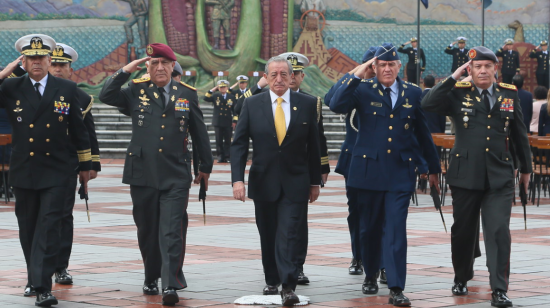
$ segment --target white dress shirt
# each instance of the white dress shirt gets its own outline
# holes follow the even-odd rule
[[[48,74],[46,74],[44,78],[39,81],[35,81],[35,80],[29,77],[32,83],[33,88],[37,82],[40,83],[38,90],[40,92],[41,96],[43,96],[47,82],[48,78]]]
[[[286,129],[289,129],[288,128],[290,121],[290,89],[286,89],[288,90],[281,96],[283,98],[283,102],[281,104],[283,110],[285,114]],[[277,106],[277,98],[279,98],[280,97],[271,90],[269,90],[270,96],[271,97],[273,116],[275,117],[276,110]]]

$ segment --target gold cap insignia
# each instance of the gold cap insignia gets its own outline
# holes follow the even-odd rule
[[[153,47],[149,44],[146,49],[146,53],[149,55],[151,55],[153,52]]]

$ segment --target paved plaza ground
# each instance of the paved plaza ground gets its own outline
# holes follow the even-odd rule
[[[128,186],[121,183],[123,160],[105,160],[100,176],[89,184],[91,223],[87,221],[84,203],[78,200],[74,210],[75,234],[73,250],[69,269],[74,278],[74,286],[54,285],[53,294],[61,301],[57,307],[83,308],[88,307],[160,307],[161,296],[144,296],[141,292],[143,280],[143,267],[137,241]],[[260,255],[259,236],[255,225],[253,203],[250,199],[243,203],[233,199],[230,181],[230,165],[216,164],[209,184],[206,225],[203,224],[202,203],[198,202],[198,186],[192,186],[188,209],[190,222],[187,237],[187,252],[183,268],[189,288],[179,292],[180,300],[176,307],[246,308],[259,306],[233,305],[234,300],[242,296],[260,294],[264,284]],[[394,307],[387,304],[389,290],[382,284],[378,295],[363,295],[361,291],[362,276],[348,275],[347,269],[351,256],[347,221],[347,209],[343,176],[332,173],[318,201],[309,206],[309,248],[305,271],[312,282],[306,286],[298,286],[296,293],[310,297],[310,308],[331,307]],[[450,249],[450,233],[445,233],[439,215],[434,209],[429,195],[418,194],[419,206],[411,205],[408,218],[408,273],[405,293],[412,301],[413,307],[490,307],[490,291],[483,247],[481,244],[483,256],[477,259],[475,277],[469,284],[470,295],[463,297],[452,296],[450,289],[453,279]],[[524,231],[523,212],[520,205],[514,206],[511,221],[512,239],[511,274],[509,295],[517,307],[550,307],[550,199],[542,198],[540,207],[528,206],[528,230]],[[31,307],[36,299],[22,297],[26,279],[26,268],[19,241],[13,201],[7,204],[1,202],[0,210],[0,307]],[[452,207],[444,206],[444,214],[448,230],[452,224]],[[333,169],[336,162],[330,161]]]

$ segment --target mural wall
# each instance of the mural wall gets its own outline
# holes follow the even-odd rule
[[[210,87],[219,74],[233,80],[238,74],[254,75],[253,71],[262,71],[266,60],[272,56],[291,50],[305,54],[313,64],[306,69],[305,90],[321,96],[343,74],[359,63],[363,53],[368,47],[390,42],[398,45],[417,35],[416,24],[417,0],[121,0],[0,0],[0,65],[4,65],[17,57],[13,45],[20,36],[32,33],[43,33],[72,46],[79,52],[80,58],[74,65],[73,80],[92,93],[97,92],[106,78],[129,61],[143,56],[148,42],[159,42],[169,44],[177,54],[178,61],[191,77],[183,78],[203,91]],[[430,0],[428,9],[421,7],[421,28],[420,43],[427,56],[426,73],[442,78],[450,74],[451,58],[442,51],[458,36],[466,36],[468,47],[481,45],[481,0]],[[534,82],[534,63],[526,54],[542,40],[549,38],[550,1],[522,0],[499,0],[492,3],[485,12],[485,46],[494,50],[498,49],[507,37],[517,40],[514,48],[522,54],[522,74]]]

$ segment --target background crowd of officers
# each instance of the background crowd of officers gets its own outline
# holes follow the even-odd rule
[[[453,105],[444,107],[435,103],[449,93],[452,103],[469,96],[463,89],[475,89],[465,66],[475,61],[498,61],[495,57],[501,57],[503,83],[493,88],[494,74],[489,85],[477,98],[484,99],[489,116],[496,102],[496,92],[502,92],[511,104],[521,104],[526,113],[507,110],[523,121],[496,119],[494,125],[504,124],[504,134],[515,138],[524,164],[527,157],[522,133],[529,131],[535,114],[549,122],[536,125],[540,135],[550,126],[550,115],[543,106],[523,106],[526,101],[509,82],[521,89],[523,80],[519,73],[519,56],[510,39],[494,53],[481,46],[467,50],[465,37],[459,37],[444,50],[453,57],[452,66],[453,75],[428,92],[436,84],[432,75],[424,78],[425,92],[420,91],[416,77],[419,60],[421,72],[426,68],[426,58],[415,37],[398,47],[386,43],[365,53],[363,64],[344,76],[324,98],[309,95],[300,89],[309,60],[299,53],[289,52],[279,56],[291,64],[293,73],[289,84],[291,91],[306,94],[309,100],[315,101],[316,132],[319,139],[321,187],[327,182],[330,170],[321,109],[323,102],[334,111],[346,114],[346,138],[336,170],[345,176],[350,214],[348,219],[353,255],[348,274],[367,274],[361,290],[366,294],[378,293],[377,279],[390,286],[390,302],[396,306],[407,306],[411,303],[402,293],[405,286],[406,236],[406,211],[415,179],[405,166],[415,166],[421,174],[430,174],[430,184],[437,184],[436,175],[440,172],[439,163],[429,132],[445,132],[444,115],[454,115]],[[17,40],[16,49],[23,55],[0,72],[0,104],[6,111],[13,128],[13,154],[11,162],[10,182],[16,197],[16,213],[28,274],[24,296],[37,296],[36,305],[47,306],[58,304],[51,292],[52,274],[57,284],[72,284],[72,277],[67,270],[73,238],[72,214],[78,177],[86,194],[88,180],[95,178],[100,170],[99,150],[91,109],[94,99],[69,81],[72,71],[71,65],[79,58],[76,50],[45,35],[30,35]],[[139,244],[145,265],[144,295],[159,294],[158,279],[162,278],[163,304],[175,304],[179,299],[176,291],[186,287],[180,255],[168,254],[169,249],[185,252],[184,238],[188,220],[186,210],[192,180],[188,133],[193,138],[193,159],[198,161],[194,183],[207,182],[212,169],[211,149],[196,89],[180,81],[183,73],[172,50],[164,44],[149,44],[146,57],[128,64],[108,79],[100,95],[101,101],[119,108],[120,112],[132,117],[132,140],[127,152],[123,182],[130,184]],[[234,130],[246,99],[269,90],[265,76],[249,88],[247,76],[240,75],[231,87],[229,80],[218,80],[216,86],[205,93],[202,100],[213,105],[212,125],[214,129],[219,164],[231,162],[230,149]],[[480,199],[490,196],[505,206],[510,196],[501,192],[508,184],[493,182],[492,168],[487,166],[488,176],[476,187],[463,187],[460,181],[448,181],[453,187],[453,199],[477,204],[477,210],[485,205]],[[296,284],[310,283],[303,269],[307,253],[308,230],[305,222],[296,231]],[[538,61],[536,76],[539,85],[548,87],[548,42],[544,40],[528,55]],[[463,255],[464,264],[455,265],[456,276],[452,291],[456,295],[467,294],[467,281],[472,278],[473,259]],[[494,303],[504,308],[512,304],[506,295],[508,278],[491,276]],[[454,117],[458,142],[472,131],[475,112],[466,109],[472,120]],[[369,159],[392,160],[392,170],[370,165],[370,173],[358,175]],[[397,77],[399,57],[396,52],[408,55],[405,81]],[[131,73],[139,69],[140,63],[147,66],[147,76],[133,81],[123,88]],[[385,218],[383,212],[366,212],[365,202],[385,207],[385,211],[395,211],[391,219]],[[378,149],[369,147],[369,143],[387,147],[387,153],[400,152],[399,159],[382,157]],[[495,259],[489,262],[490,271],[502,273],[499,261],[506,256],[489,254]],[[381,217],[383,224],[364,225],[363,221],[372,215]],[[279,286],[267,284],[262,294],[277,294]],[[411,181],[402,181],[396,189],[394,178],[400,174]],[[465,253],[462,244],[454,243],[457,255]],[[427,104],[425,113],[420,110],[420,102],[425,96]],[[394,76],[385,81],[386,75],[376,78],[376,71]],[[468,230],[479,230],[479,225],[464,224]],[[467,157],[467,150],[453,152],[459,157]],[[472,232],[460,231],[454,231],[469,239]],[[471,189],[484,191],[478,196],[471,196]],[[368,108],[360,104],[366,97],[369,101]],[[500,211],[500,207],[489,207],[486,211]],[[486,243],[494,235],[489,228]],[[502,244],[496,243],[492,250],[502,249]],[[159,158],[145,162],[143,156]],[[541,100],[543,95],[535,91],[535,98]],[[356,108],[365,108],[355,118]],[[357,164],[355,170],[348,168],[353,161]],[[531,171],[525,166],[520,172],[526,174]],[[412,133],[416,138],[400,140]],[[383,236],[391,234],[392,242]],[[395,117],[395,108],[401,108]]]

